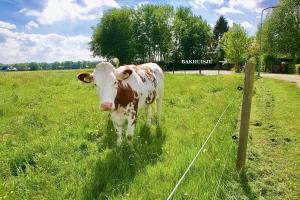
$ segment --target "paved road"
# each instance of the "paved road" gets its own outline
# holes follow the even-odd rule
[[[261,77],[265,77],[277,79],[284,80],[292,82],[295,82],[300,89],[300,75],[294,75],[282,74],[278,74],[264,73],[260,74],[263,76]]]
[[[218,73],[218,70],[201,70],[201,74],[204,75],[229,75],[235,73],[232,71],[220,70]],[[186,70],[188,71],[183,72],[185,71],[175,71],[175,74],[185,74],[183,73],[190,74],[199,74],[199,71],[197,70]],[[173,73],[172,71],[168,71],[167,73]]]

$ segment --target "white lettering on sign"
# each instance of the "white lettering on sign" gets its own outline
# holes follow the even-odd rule
[[[181,60],[181,63],[184,64],[203,64],[201,65],[206,64],[212,64],[212,60]]]

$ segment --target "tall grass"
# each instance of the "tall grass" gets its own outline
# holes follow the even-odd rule
[[[83,84],[76,80],[77,71],[41,71],[32,72],[0,73],[0,198],[19,199],[165,199],[173,188],[195,154],[208,135],[223,110],[232,98],[236,92],[236,86],[241,84],[242,76],[212,76],[208,77],[195,75],[165,75],[165,94],[162,118],[162,127],[158,127],[154,124],[149,127],[145,126],[145,110],[140,110],[134,138],[135,153],[124,144],[118,149],[115,144],[116,140],[111,123],[108,119],[108,113],[100,112],[98,108],[99,100],[92,84]],[[240,105],[240,95],[238,95],[235,102],[229,109],[207,145],[204,152],[197,161],[175,195],[173,199],[212,199],[225,163],[227,163],[217,196],[223,199],[226,195],[226,183],[232,174],[236,145],[231,138],[235,131]]]

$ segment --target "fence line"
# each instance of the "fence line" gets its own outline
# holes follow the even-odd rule
[[[229,159],[227,159],[224,165],[222,172],[218,181],[218,183],[214,196],[213,200],[214,199],[216,199],[217,193],[219,189],[221,181],[223,177],[224,172]],[[233,146],[234,142],[233,141],[229,150],[230,153]]]
[[[234,101],[236,98],[236,94],[237,96],[238,90],[235,95],[233,97],[231,101],[226,107],[223,111],[219,118],[217,122],[209,134],[207,138],[204,142],[191,162],[181,177],[178,181],[174,188],[169,195],[167,199],[167,200],[171,200],[172,197],[184,179],[186,175],[189,171],[192,166],[197,159],[200,154],[209,140],[216,128],[219,124],[224,115],[228,109]]]

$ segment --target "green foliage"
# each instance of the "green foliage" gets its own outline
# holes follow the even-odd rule
[[[181,37],[182,52],[184,59],[203,59],[206,54],[207,50],[207,47],[210,40],[211,35],[210,32],[210,26],[204,21],[203,21],[201,17],[195,16],[191,16],[187,22],[187,27],[184,29],[182,39]]]
[[[295,65],[291,64],[289,64],[287,65],[285,70],[287,74],[295,74],[297,69]]]
[[[23,63],[9,64],[8,66],[11,66],[16,68],[21,71],[32,70],[40,70],[59,69],[69,69],[74,68],[72,69],[87,68],[94,68],[98,62],[99,61],[63,61],[65,62],[60,62],[48,63],[44,62],[40,63],[35,62],[27,63]],[[2,64],[2,66],[7,66],[7,65]],[[0,67],[1,69],[1,65]]]
[[[40,68],[38,63],[32,62],[28,64],[28,67],[32,70],[39,70]]]
[[[139,110],[137,125],[135,131],[134,142],[135,152],[131,152],[126,144],[117,149],[115,135],[111,123],[108,119],[108,113],[100,112],[98,107],[99,101],[97,93],[93,85],[84,84],[74,78],[81,71],[69,70],[67,71],[48,71],[5,73],[0,73],[0,197],[6,199],[165,199],[176,183],[196,153],[199,147],[205,140],[222,112],[236,92],[236,86],[242,84],[242,76],[200,76],[196,75],[186,76],[182,75],[174,76],[165,74],[165,96],[163,106],[162,127],[158,127],[154,124],[149,127],[145,127],[146,115],[144,109]],[[239,103],[242,94],[237,94],[236,103],[229,107],[227,112],[206,146],[204,151],[195,164],[175,195],[175,199],[197,199],[200,195],[204,200],[213,198],[225,163],[227,163],[216,199],[228,199],[231,176],[237,176],[234,168],[236,149],[235,145],[232,141],[231,136],[235,131],[237,119],[239,115]],[[231,191],[234,199],[240,199],[236,189]]]
[[[134,10],[130,10],[126,8],[111,10],[105,13],[100,22],[94,29],[92,40],[90,44],[91,50],[94,55],[102,56],[110,58],[113,57],[118,57],[121,63],[143,62],[156,61],[154,62],[163,61],[168,62],[172,60],[189,59],[199,59],[204,57],[206,53],[208,44],[211,37],[211,31],[209,26],[201,17],[193,16],[190,9],[181,7],[175,10],[173,7],[166,5],[159,5],[145,4]]]
[[[114,9],[109,11],[105,13],[101,19],[100,23],[94,28],[94,32],[90,44],[91,51],[93,52],[94,56],[103,56],[109,58],[118,57],[122,63],[130,63],[133,57],[133,49],[131,48],[132,38],[132,25],[130,19],[131,14],[133,10],[126,8],[120,9]]]
[[[295,59],[300,59],[300,27],[299,23],[300,19],[300,1],[290,0],[279,0],[279,7],[275,8],[272,13],[268,15],[263,25],[262,39],[263,43],[263,51],[271,55],[276,54],[274,55],[280,56],[285,55],[283,56],[288,56]],[[260,35],[260,32],[257,34]]]
[[[234,24],[229,30],[229,31],[225,33],[222,39],[221,43],[222,47],[224,50],[227,58],[228,58],[230,62],[234,64],[237,71],[240,71],[240,66],[238,65],[244,62],[245,62],[248,57],[248,51],[250,43],[251,40],[249,39],[245,30],[242,26],[238,24]]]
[[[264,69],[260,69],[266,72],[271,72],[271,67],[275,62],[275,58],[269,54],[263,54],[261,58],[261,62],[263,66]]]
[[[132,29],[134,41],[134,46],[137,58],[143,61],[150,61],[167,60],[169,56],[172,47],[171,36],[171,20],[173,16],[173,7],[166,5],[158,5],[146,4],[138,7],[135,11],[132,16],[133,29]]]
[[[228,23],[226,19],[222,16],[220,16],[215,25],[213,31],[213,36],[214,40],[218,41],[223,37],[224,33],[228,31],[229,29]]]

